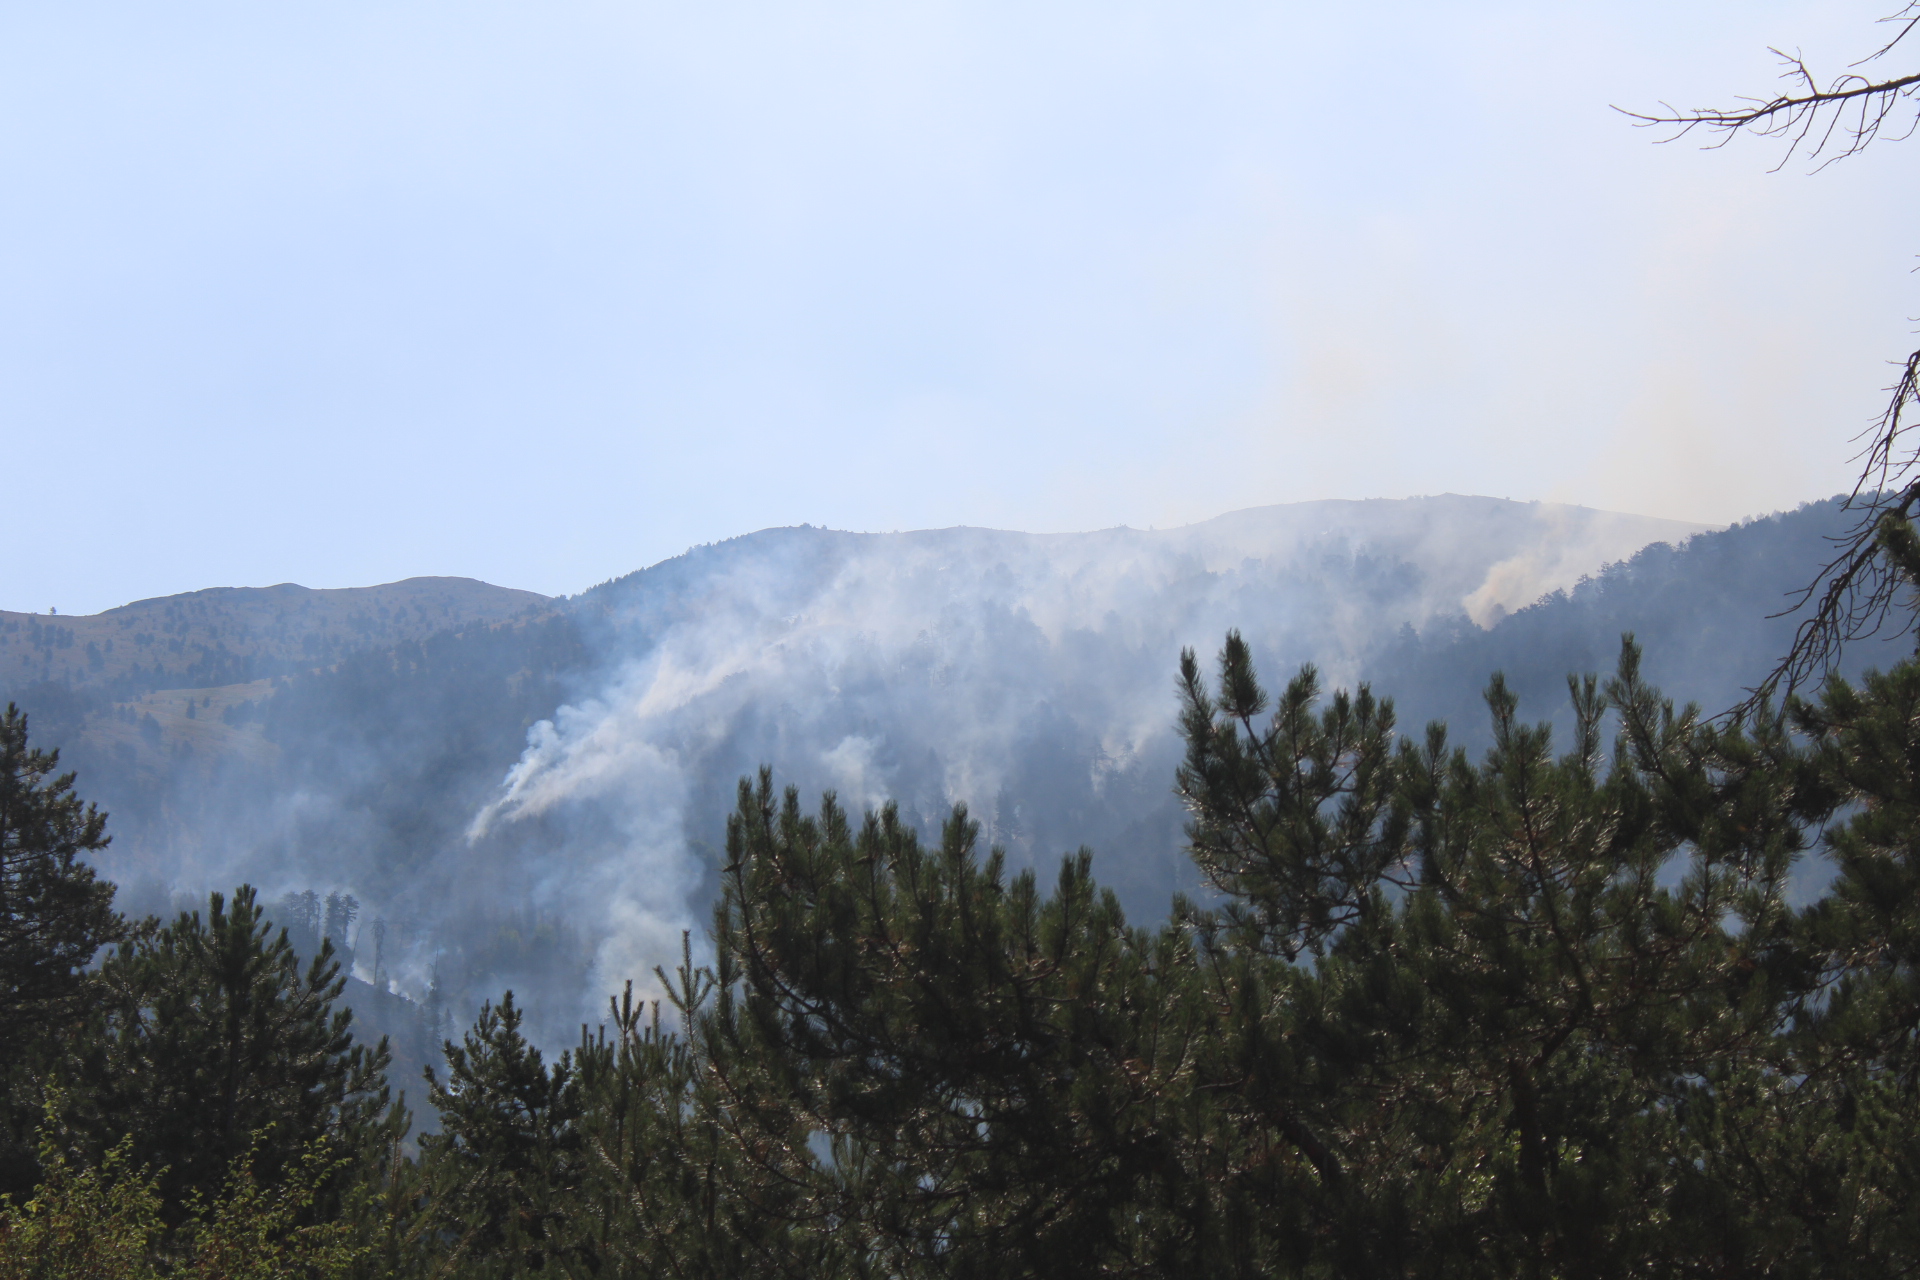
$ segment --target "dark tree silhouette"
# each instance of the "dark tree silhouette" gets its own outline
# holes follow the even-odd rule
[[[73,773],[56,775],[59,751],[33,749],[28,744],[28,717],[10,704],[0,719],[0,1043],[17,1046],[35,1030],[46,1031],[63,1022],[82,986],[81,970],[100,947],[121,937],[122,922],[112,908],[114,885],[99,878],[81,856],[106,848],[105,815],[73,793]]]

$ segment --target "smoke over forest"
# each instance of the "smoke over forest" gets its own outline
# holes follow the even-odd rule
[[[84,794],[112,812],[115,842],[102,861],[127,910],[166,912],[247,880],[301,937],[335,936],[353,958],[356,1007],[418,1002],[454,1026],[507,986],[529,997],[543,1037],[559,1041],[604,1009],[605,994],[677,957],[683,930],[700,942],[736,782],[764,765],[808,795],[831,788],[853,810],[891,800],[923,831],[963,802],[1014,864],[1048,866],[1083,844],[1136,919],[1163,915],[1171,891],[1195,887],[1170,782],[1178,755],[1173,679],[1182,646],[1210,657],[1229,627],[1241,629],[1271,678],[1315,662],[1330,685],[1368,680],[1396,700],[1404,732],[1440,717],[1473,744],[1486,719],[1470,692],[1503,669],[1532,719],[1561,716],[1568,671],[1608,670],[1627,630],[1646,646],[1648,675],[1675,697],[1724,707],[1784,652],[1792,620],[1771,618],[1810,577],[1844,516],[1829,502],[1719,531],[1572,507],[1450,497],[1266,507],[1175,530],[1036,535],[966,528],[881,535],[781,527],[705,547],[563,600],[448,579],[420,579],[357,592],[207,591],[78,618],[9,614],[0,619],[0,692],[30,712],[36,741],[60,747]],[[1897,658],[1864,645],[1854,660],[1880,666]]]

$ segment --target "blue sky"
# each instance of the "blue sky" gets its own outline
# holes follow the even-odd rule
[[[878,529],[974,524],[1042,530],[1181,523],[1268,502],[1456,491],[1566,501],[1690,520],[1727,521],[1833,492],[1917,316],[1914,148],[1890,144],[1811,178],[1764,142],[1656,147],[1608,106],[1709,103],[1772,87],[1772,43],[1834,69],[1872,46],[1875,4],[889,4],[381,3],[134,5],[0,5],[0,443],[14,551],[0,575],[0,608],[89,612],[135,598],[216,585],[356,585],[432,572],[568,593],[704,542],[779,523]]]

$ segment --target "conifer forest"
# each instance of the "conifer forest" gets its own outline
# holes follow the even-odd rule
[[[658,1000],[624,993],[557,1055],[528,1040],[522,1003],[503,990],[416,1080],[343,1009],[337,937],[351,902],[289,902],[277,928],[247,885],[168,920],[127,920],[85,858],[107,844],[106,821],[14,709],[0,728],[7,1115],[0,1273],[9,1276],[1896,1275],[1920,1260],[1916,1025],[1920,1025],[1920,661],[1711,717],[1652,688],[1630,638],[1611,673],[1569,679],[1570,733],[1527,721],[1500,676],[1485,688],[1491,747],[1471,756],[1437,723],[1406,733],[1384,691],[1324,689],[1311,667],[1270,688],[1233,632],[1213,660],[1181,659],[1177,788],[1204,894],[1175,900],[1159,925],[1131,923],[1084,848],[1046,875],[1012,870],[962,806],[923,841],[890,804],[859,814],[759,775],[739,782],[708,939],[712,958],[657,974]],[[1833,869],[1826,891],[1800,908],[1786,900],[1795,866],[1817,857]]]
[[[1920,351],[1901,359],[1848,493],[1727,526],[1457,494],[1259,506],[1183,527],[1031,535],[965,527],[872,534],[791,525],[710,544],[566,598],[446,576],[361,588],[213,588],[80,615],[0,614],[0,1280],[1478,1280],[1920,1277],[1920,451]],[[1800,160],[1841,160],[1912,126],[1920,78],[1857,67],[1829,83],[1793,56],[1781,91],[1724,108],[1627,113],[1665,140],[1771,139]],[[1877,58],[1910,56],[1920,9],[1907,8]]]

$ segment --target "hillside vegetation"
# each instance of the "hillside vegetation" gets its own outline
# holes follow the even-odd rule
[[[1720,532],[1475,498],[1265,508],[1182,530],[1039,536],[972,529],[872,536],[815,529],[770,530],[701,549],[578,595],[513,614],[522,596],[464,585],[495,614],[228,685],[114,692],[106,681],[7,686],[114,816],[113,872],[130,907],[151,911],[246,878],[277,897],[305,889],[354,894],[365,926],[386,922],[387,978],[419,1001],[434,984],[459,1018],[507,982],[534,992],[537,1033],[562,1040],[607,987],[671,954],[719,888],[713,815],[730,805],[733,781],[772,760],[805,789],[834,788],[852,804],[887,798],[925,835],[962,799],[1016,866],[1039,866],[1085,842],[1131,914],[1156,919],[1172,892],[1197,890],[1169,780],[1181,750],[1168,715],[1168,673],[1180,650],[1240,625],[1268,667],[1317,662],[1331,679],[1395,688],[1407,724],[1445,717],[1470,742],[1485,723],[1477,692],[1489,671],[1505,670],[1529,714],[1563,717],[1565,672],[1606,668],[1624,630],[1642,637],[1650,675],[1678,694],[1726,706],[1785,645],[1785,622],[1767,622],[1840,519],[1824,504]],[[502,803],[514,769],[548,798],[538,812]],[[431,608],[398,604],[387,587],[387,626],[417,628]],[[274,663],[309,644],[283,609]],[[554,724],[551,746],[529,756],[529,733]],[[259,594],[207,592],[186,601],[259,601]],[[1670,527],[1680,545],[1641,541]],[[1468,612],[1499,604],[1483,629]],[[1538,601],[1509,592],[1562,587]]]
[[[351,652],[408,641],[474,622],[500,622],[546,606],[546,597],[466,579],[421,577],[375,587],[314,590],[288,583],[266,588],[216,588],[135,602],[93,615],[28,614],[0,611],[0,688],[48,684],[120,698],[153,690],[227,686],[333,663]]]
[[[424,1094],[436,1124],[411,1144],[412,1116],[393,1094],[394,1045],[348,1008],[350,968],[384,982],[393,930],[347,893],[215,894],[166,922],[125,920],[91,863],[110,859],[104,824],[10,710],[0,728],[0,846],[15,929],[0,937],[0,1026],[10,1033],[0,1177],[33,1198],[0,1202],[0,1275],[439,1277],[938,1277],[1907,1275],[1920,1265],[1915,1036],[1920,1010],[1920,660],[1825,685],[1818,696],[1713,719],[1650,684],[1641,647],[1620,642],[1612,671],[1564,681],[1565,731],[1528,719],[1501,675],[1483,684],[1480,730],[1410,729],[1382,689],[1329,687],[1311,665],[1270,687],[1246,638],[1230,629],[1213,660],[1177,655],[1169,784],[1185,816],[1183,852],[1203,893],[1171,896],[1156,919],[1132,918],[1084,846],[1041,871],[1020,865],[958,804],[928,833],[890,800],[861,810],[776,785],[770,769],[739,780],[714,862],[711,924],[672,967],[637,973],[557,1055],[538,1044],[528,996],[509,981],[427,1067]],[[1700,539],[1508,617],[1477,636],[1664,600]],[[496,964],[562,955],[580,936],[496,903]],[[457,671],[476,634],[368,665],[378,691]],[[1818,511],[1725,533],[1696,564],[1724,575],[1744,536],[1761,552]],[[563,841],[523,875],[582,870]],[[485,635],[513,649],[534,629]]]

